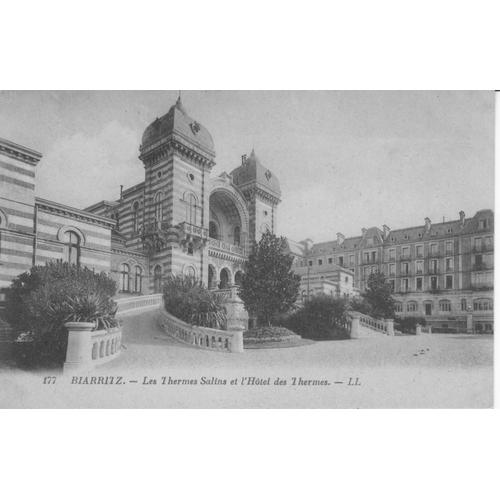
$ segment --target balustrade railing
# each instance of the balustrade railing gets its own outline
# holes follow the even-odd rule
[[[158,321],[161,328],[169,335],[184,343],[192,345],[199,348],[224,352],[243,352],[243,334],[242,330],[221,330],[197,326],[188,324],[170,314],[164,310],[160,310]]]
[[[209,235],[209,233],[208,229],[192,224],[187,222],[183,222],[180,226],[181,230],[187,235],[200,238],[203,239],[207,239]]]
[[[94,365],[98,365],[104,363],[113,359],[119,355],[121,350],[122,335],[122,331],[119,327],[107,330],[99,330],[91,333],[91,342],[92,346],[90,356]]]
[[[243,247],[226,242],[217,239],[209,238],[209,248],[220,250],[238,255],[245,256],[245,251]]]
[[[117,314],[118,316],[131,313],[138,313],[147,310],[154,309],[158,307],[162,304],[162,293],[158,294],[145,295],[137,296],[117,299],[114,301],[118,304]]]

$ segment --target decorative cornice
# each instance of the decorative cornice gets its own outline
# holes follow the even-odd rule
[[[263,189],[256,185],[251,186],[247,187],[242,186],[240,188],[247,198],[251,201],[251,197],[258,196],[265,200],[270,202],[276,205],[280,203],[281,199],[277,196]]]
[[[12,142],[2,138],[0,138],[0,154],[2,154],[12,158],[34,166],[36,166],[42,157],[42,154],[34,150],[30,149],[26,147]]]
[[[82,221],[112,229],[116,223],[114,220],[93,214],[89,212],[64,205],[51,201],[39,198],[36,198],[35,202],[37,207],[47,212]]]
[[[227,253],[223,251],[214,249],[213,248],[209,248],[209,256],[223,260],[241,264],[246,262],[247,258],[243,256],[238,256],[233,254]]]
[[[179,137],[170,136],[153,147],[149,147],[142,150],[139,159],[148,165],[154,165],[167,158],[170,154],[175,152],[197,166],[211,169],[215,164],[213,156],[200,153],[191,145],[185,141],[179,140]]]

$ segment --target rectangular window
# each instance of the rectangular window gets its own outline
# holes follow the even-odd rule
[[[462,299],[461,302],[461,309],[462,311],[466,311],[467,309],[467,301],[466,299]]]
[[[454,266],[453,265],[453,258],[447,258],[446,261],[446,271],[452,271]]]
[[[338,259],[338,265],[342,267],[344,266],[344,258],[343,256],[339,256]]]
[[[403,247],[402,250],[402,258],[409,258],[410,256],[410,248],[408,247]]]
[[[419,257],[423,257],[423,245],[417,245],[416,248],[416,256]]]
[[[453,276],[451,275],[447,275],[445,280],[446,288],[447,289],[452,289],[453,287]]]
[[[430,246],[430,252],[432,256],[436,256],[437,255],[437,251],[438,247],[437,243],[432,243]]]
[[[488,249],[492,249],[493,247],[493,241],[491,236],[488,236],[484,238],[485,248]]]
[[[481,250],[482,238],[475,238],[474,241],[474,246],[475,250]]]
[[[403,292],[407,292],[409,289],[409,280],[407,279],[402,279],[401,282],[401,291]]]
[[[482,229],[486,229],[487,227],[487,220],[485,219],[481,219],[479,222],[479,228]]]
[[[407,312],[416,312],[418,308],[418,304],[417,303],[412,301],[407,303]]]
[[[322,259],[318,259],[318,265],[322,265],[323,262]]]
[[[483,256],[480,254],[474,256],[474,264],[476,268],[480,268],[482,266],[483,262]]]
[[[405,262],[401,263],[401,269],[402,275],[408,275],[409,273],[409,264],[408,262]]]
[[[423,270],[424,262],[422,261],[416,261],[416,274],[423,274]]]
[[[396,272],[396,264],[392,263],[390,264],[389,265],[389,275],[391,276],[395,276]]]
[[[416,278],[416,289],[417,291],[421,291],[423,287],[423,278],[419,277],[420,278]]]
[[[438,261],[436,260],[431,260],[430,265],[430,273],[435,274],[439,273],[438,272]]]
[[[371,274],[373,274],[377,272],[378,268],[376,266],[372,266],[371,269]]]
[[[351,266],[354,266],[355,262],[355,257],[354,255],[350,255],[349,257],[349,261]]]
[[[446,244],[446,254],[448,255],[452,255],[453,253],[453,241],[447,241]]]
[[[311,259],[308,264],[310,265],[308,266],[312,266],[313,265],[313,261]]]
[[[445,312],[450,312],[451,310],[451,303],[448,301],[441,301],[439,304],[440,311]]]
[[[390,248],[388,251],[389,261],[394,261],[395,259],[396,253],[396,249],[394,248]]]
[[[364,263],[369,263],[369,252],[364,252]]]
[[[389,280],[389,283],[391,287],[391,291],[394,292],[395,290],[395,280],[391,279],[393,280]]]
[[[373,251],[371,252],[372,262],[376,262],[376,251]]]
[[[436,276],[432,276],[431,279],[431,290],[437,290],[437,278]]]
[[[328,258],[328,263],[331,264],[333,263],[333,258]]]

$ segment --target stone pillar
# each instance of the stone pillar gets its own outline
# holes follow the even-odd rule
[[[389,319],[385,319],[386,329],[386,331],[387,335],[392,336],[396,335],[395,334],[394,329],[394,319],[390,318]]]
[[[241,330],[243,331],[248,329],[248,314],[241,299],[238,294],[239,287],[234,285],[230,287],[230,295],[224,304],[227,312],[227,330]]]
[[[68,330],[68,341],[65,364],[63,368],[64,372],[71,371],[84,371],[92,369],[92,357],[91,353],[92,349],[91,334],[92,330],[95,326],[95,323],[85,322],[69,322],[64,325]]]
[[[467,314],[467,333],[471,334],[474,332],[473,329],[473,323],[472,312],[469,311]]]
[[[231,345],[230,348],[231,352],[237,352],[241,353],[244,351],[243,340],[243,332],[248,329],[248,314],[241,299],[238,294],[239,287],[234,285],[230,286],[230,294],[224,305],[227,312],[227,331],[232,333]]]
[[[232,336],[231,342],[230,345],[230,351],[234,353],[243,353],[244,351],[243,336],[243,330],[241,329],[239,330],[231,330]]]
[[[352,339],[359,338],[360,336],[360,321],[361,313],[354,311],[353,311],[349,313],[351,317],[351,325],[350,338]]]

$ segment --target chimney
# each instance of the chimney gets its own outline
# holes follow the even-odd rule
[[[247,159],[247,155],[245,154],[241,156],[241,166],[245,166],[246,164]]]
[[[338,246],[342,245],[345,239],[345,237],[342,233],[338,232],[336,233],[337,239],[337,244]]]
[[[120,185],[120,201],[122,201],[123,197],[123,185]]]
[[[383,236],[385,240],[388,236],[391,229],[390,228],[390,227],[384,224],[383,227]]]
[[[363,237],[366,235],[367,231],[367,229],[363,227],[361,230],[362,234],[362,238]]]
[[[465,222],[465,213],[463,210],[459,212],[460,222],[461,226],[464,226]]]
[[[426,217],[425,220],[425,231],[428,232],[430,231],[431,227],[431,222],[430,218]]]

